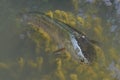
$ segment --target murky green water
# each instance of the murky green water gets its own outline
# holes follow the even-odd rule
[[[1,0],[0,3],[0,38],[0,80],[81,80],[79,79],[88,80],[120,80],[120,61],[119,57],[120,57],[119,51],[120,43],[120,38],[119,17],[120,15],[115,13],[117,10],[112,6],[105,6],[105,2],[94,0],[97,2],[93,3],[87,3],[83,0],[79,0],[82,1],[78,4],[77,4],[76,0],[72,1],[56,0],[49,1],[49,0],[34,1],[32,0],[26,1],[28,0],[23,0],[19,1],[15,0],[10,1],[6,0]],[[70,14],[78,15],[78,11],[81,18],[78,18],[82,25],[75,28],[79,29],[87,34],[90,39],[92,39],[98,41],[100,46],[101,50],[98,49],[98,57],[96,62],[92,65],[88,65],[79,63],[75,60],[74,60],[70,54],[69,54],[72,50],[69,49],[70,44],[69,46],[68,36],[65,31],[62,31],[58,29],[47,29],[43,28],[39,30],[38,31],[33,28],[32,29],[30,23],[32,23],[34,27],[36,23],[32,18],[31,21],[26,22],[28,21],[23,20],[23,18],[29,18],[21,15],[22,12],[26,15],[29,15],[25,12],[30,11],[37,11],[48,12],[50,9],[54,14],[56,9],[57,10],[63,11],[59,13],[66,15],[72,15]],[[74,23],[77,16],[76,17],[70,16],[64,17],[69,25],[76,27],[74,26],[79,25]],[[59,53],[57,53],[61,55],[56,55],[52,54],[53,51],[63,47],[67,47],[67,50],[63,51]],[[56,17],[61,17],[57,15],[56,15]],[[64,18],[63,16],[63,19],[61,18],[62,21]],[[55,36],[52,34],[56,34]],[[30,16],[33,17],[34,19],[34,16]]]

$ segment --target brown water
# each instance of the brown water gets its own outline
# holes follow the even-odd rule
[[[82,21],[80,17],[80,22],[82,23],[83,21],[82,27],[78,27],[78,29],[80,29],[86,33],[89,37],[91,39],[98,41],[102,50],[98,51],[98,59],[96,63],[92,65],[88,65],[77,63],[75,59],[74,61],[69,54],[69,50],[66,50],[59,53],[62,55],[55,55],[47,54],[51,51],[53,51],[60,47],[60,48],[67,45],[57,46],[56,48],[56,44],[58,44],[62,40],[64,43],[64,38],[68,37],[67,35],[61,36],[61,34],[59,34],[60,37],[56,36],[54,40],[56,41],[49,41],[51,40],[51,36],[47,33],[43,31],[37,31],[32,34],[33,35],[29,37],[29,30],[32,30],[27,27],[31,26],[26,22],[22,22],[22,24],[20,18],[24,18],[19,14],[24,13],[27,11],[41,11],[56,10],[61,10],[68,14],[70,14],[66,12],[74,12],[74,7],[72,3],[67,1],[57,1],[51,0],[53,1],[46,0],[40,1],[36,1],[28,0],[30,1],[23,0],[19,1],[15,0],[10,1],[6,0],[1,0],[0,3],[0,37],[1,35],[0,42],[0,80],[81,80],[79,79],[88,80],[119,80],[120,78],[120,63],[119,56],[120,58],[119,52],[120,52],[119,48],[120,43],[119,38],[120,40],[119,32],[120,34],[120,28],[113,25],[115,25],[119,26],[119,22],[114,22],[114,20],[119,20],[119,15],[114,14],[112,17],[112,21],[109,17],[109,12],[114,9],[103,6],[99,8],[94,5],[92,6],[88,4],[87,5],[82,7],[85,13],[84,14],[80,13],[85,17]],[[72,21],[73,20],[73,24],[71,21],[70,24],[74,26],[74,20],[75,19],[67,19]],[[63,30],[58,33],[66,34]],[[94,12],[96,10],[98,13]],[[94,9],[95,10],[90,10],[90,9]],[[99,9],[98,11],[95,9]]]

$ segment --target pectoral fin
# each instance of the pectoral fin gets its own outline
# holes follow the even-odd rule
[[[58,54],[58,52],[64,51],[66,49],[64,48],[60,48],[60,49],[53,51],[53,53]]]

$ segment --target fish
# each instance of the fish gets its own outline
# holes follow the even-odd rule
[[[34,11],[36,12],[32,11],[34,12],[28,12],[28,14],[39,14],[43,20],[45,20],[57,26],[62,29],[67,30],[65,31],[69,34],[70,40],[70,41],[73,47],[75,52],[70,54],[77,56],[77,58],[78,60],[87,64],[89,64],[95,61],[96,57],[96,51],[94,47],[94,43],[92,42],[96,42],[94,40],[90,40],[88,36],[81,31],[78,30],[74,28],[68,24],[61,21],[57,19],[53,18],[52,18],[44,13],[42,12]],[[53,52],[55,53],[65,50],[65,48],[60,49]]]
[[[81,32],[67,24],[58,20],[55,20],[58,25],[59,23],[60,27],[61,27],[67,31],[68,31],[70,38],[71,41],[75,51],[80,60],[81,61],[88,64],[93,62],[95,60],[96,56],[96,52],[94,47],[94,43],[95,44],[98,42],[94,40],[90,40],[87,35],[82,32]]]

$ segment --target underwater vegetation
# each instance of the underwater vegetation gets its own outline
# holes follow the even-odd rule
[[[10,1],[6,0],[0,0],[0,6],[1,11],[0,16],[0,31],[1,35],[0,42],[0,80],[120,80],[120,34],[120,15],[116,12],[120,11],[120,0],[37,0],[19,0],[21,1],[15,0]],[[44,18],[41,19],[41,15],[34,12],[34,11],[43,12],[47,15],[51,17],[61,21],[87,36],[89,40],[93,43],[96,50],[95,58],[92,54],[91,57],[94,61],[90,64],[85,64],[77,59],[75,59],[79,56],[74,55],[75,51],[70,40],[69,34],[66,30],[58,28],[58,25],[52,23]],[[111,2],[111,5],[107,6],[105,2]],[[73,5],[74,6],[69,2],[72,1]],[[29,11],[33,12],[32,15]],[[91,50],[87,52],[91,52]]]
[[[87,65],[89,64],[80,63],[77,59],[76,61],[75,55],[71,54],[74,53],[74,48],[73,48],[67,31],[59,28],[54,24],[49,21],[45,20],[45,18],[40,19],[42,17],[38,14],[34,14],[24,13],[21,17],[20,21],[21,21],[22,26],[24,26],[25,30],[21,33],[22,38],[20,37],[24,44],[26,45],[22,47],[22,49],[21,54],[16,57],[15,61],[14,61],[10,63],[0,63],[0,70],[4,71],[5,73],[9,71],[8,77],[9,77],[14,80],[81,80],[79,79],[88,80],[113,80],[115,79],[111,77],[111,73],[107,69],[109,62],[108,58],[109,59],[113,57],[114,57],[114,60],[118,59],[116,55],[117,51],[113,48],[108,48],[109,50],[107,53],[103,51],[104,46],[100,46],[94,45],[94,47],[96,51],[96,58],[93,64]],[[104,29],[101,24],[102,22],[101,18],[97,17],[93,18],[87,14],[87,18],[83,18],[79,16],[74,16],[72,13],[58,10],[54,11],[50,11],[45,13],[47,15],[51,17],[59,20],[65,23],[78,30],[79,31],[83,31],[91,40],[95,40],[99,42],[107,42],[106,36],[102,34],[104,34]],[[56,53],[53,53],[58,50],[62,49]]]

